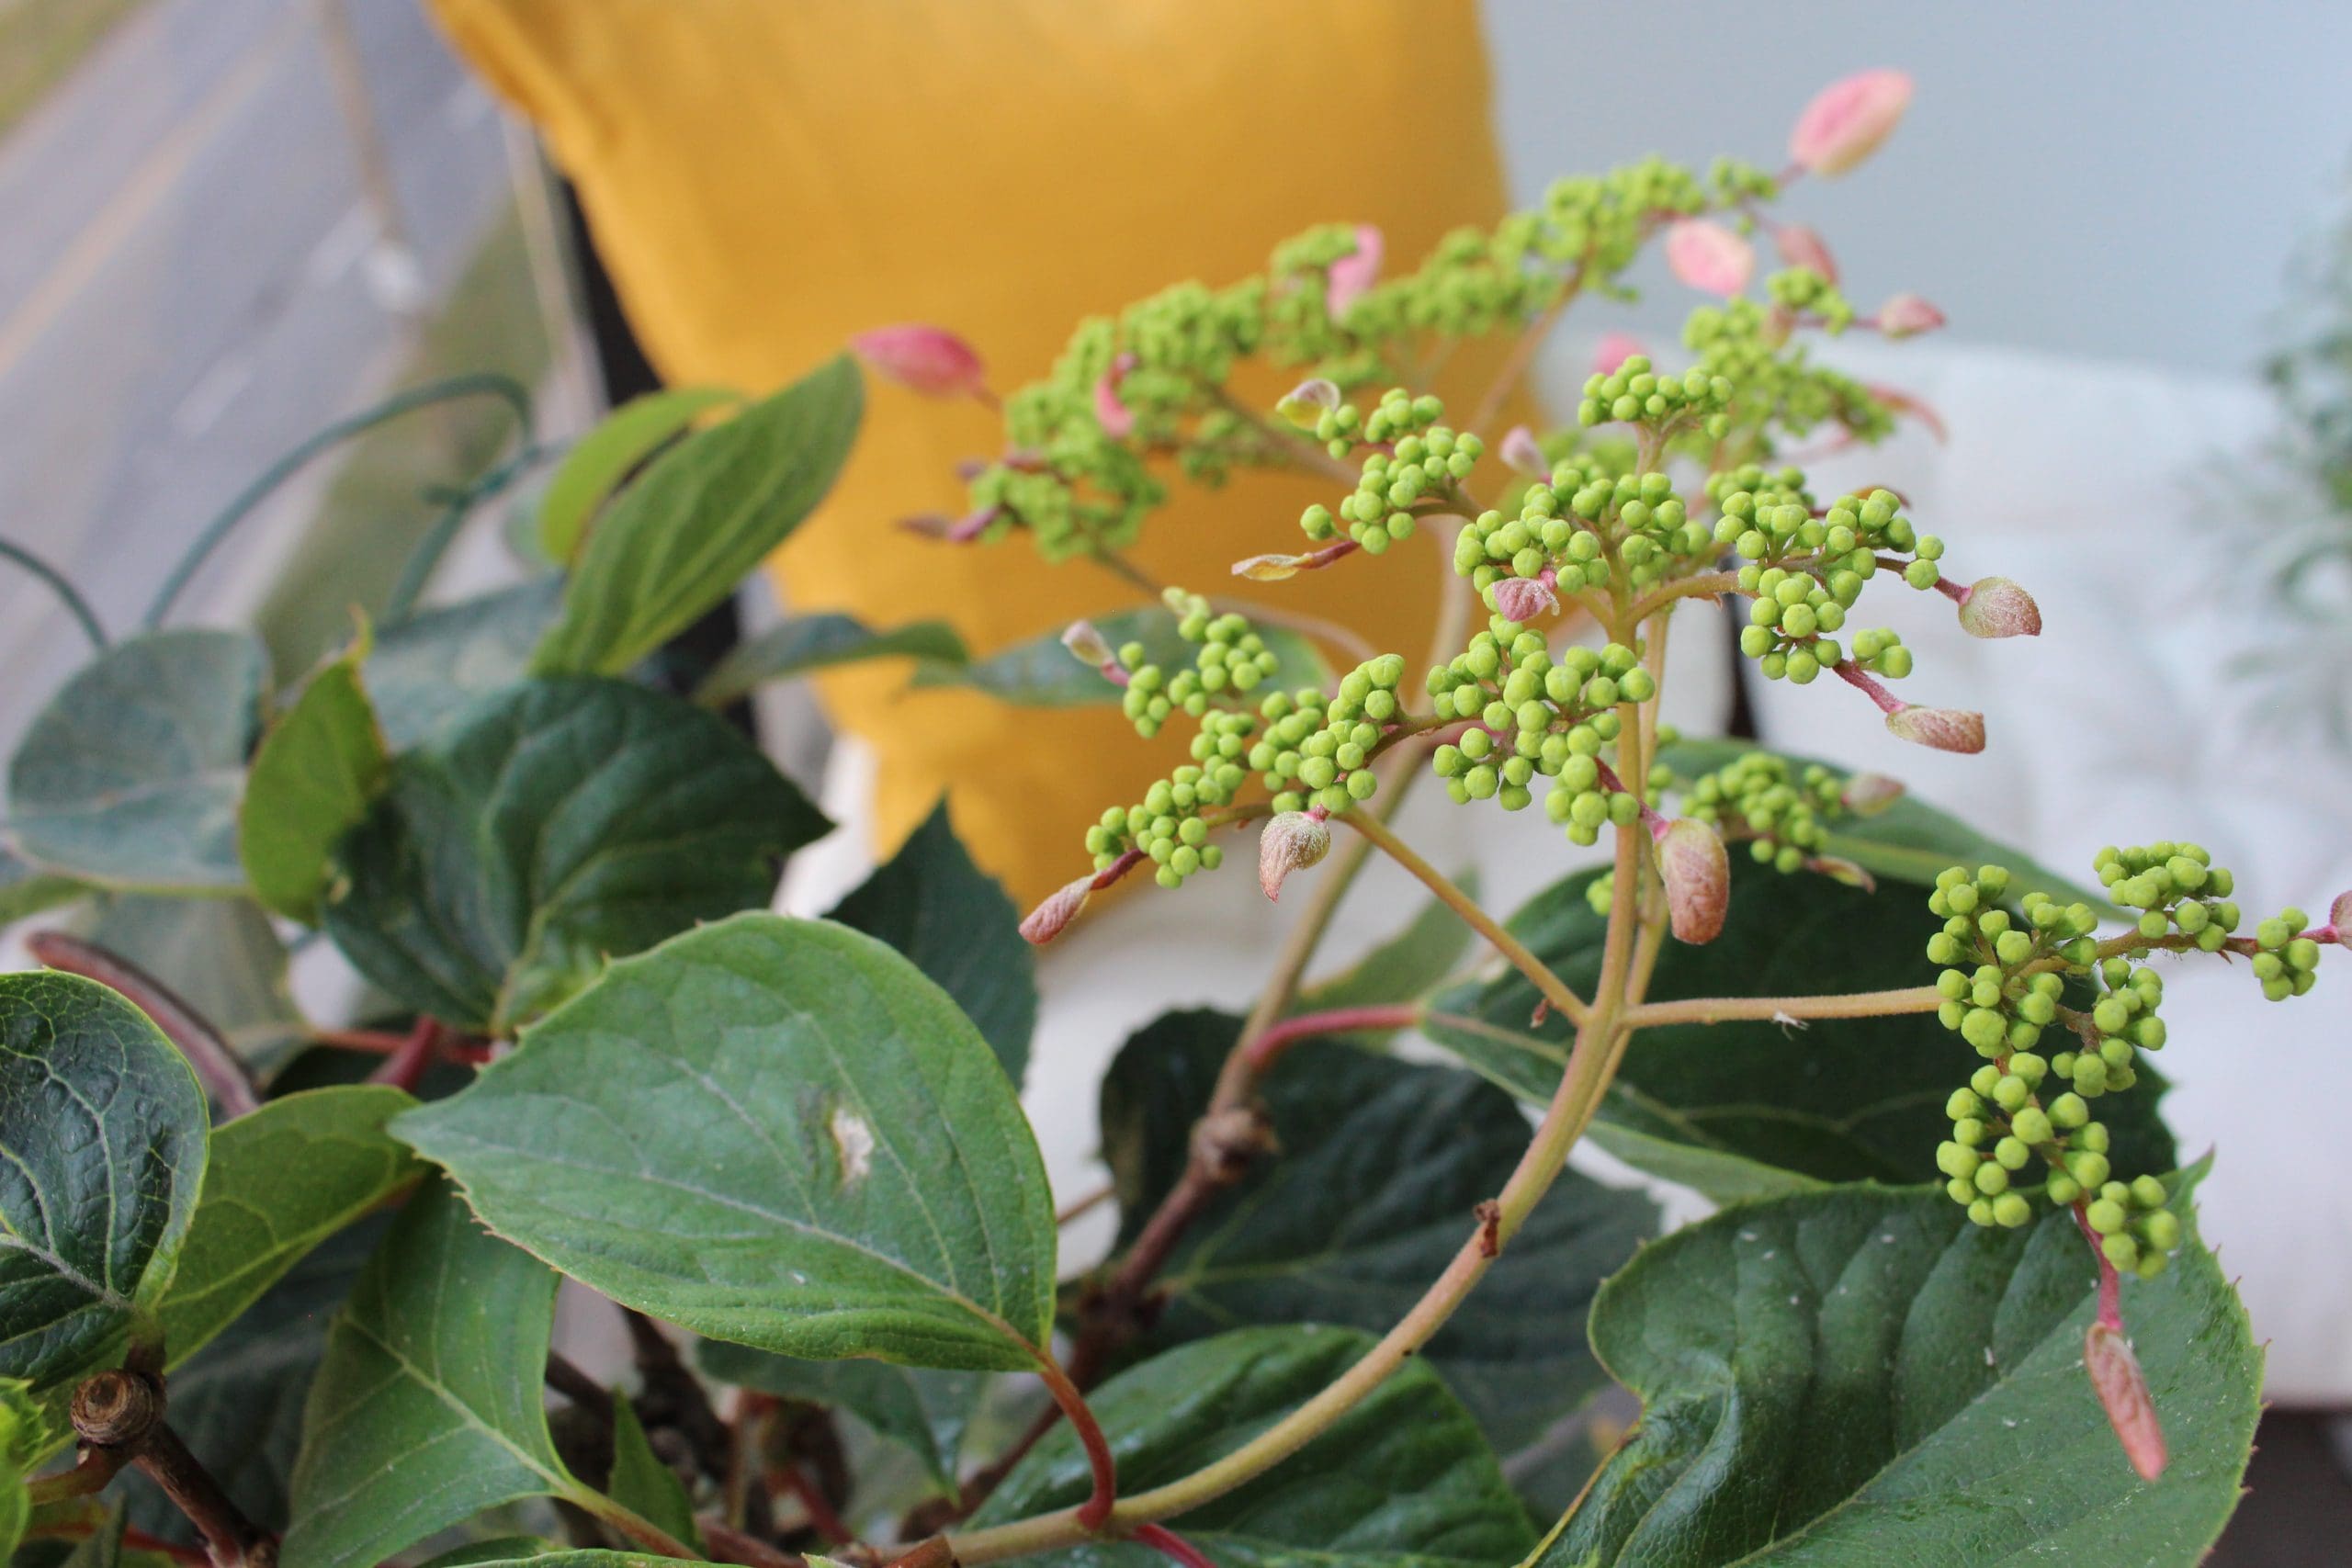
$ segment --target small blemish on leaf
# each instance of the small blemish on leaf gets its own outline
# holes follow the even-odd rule
[[[854,1186],[868,1175],[876,1142],[874,1132],[865,1121],[844,1106],[836,1106],[829,1121],[829,1131],[835,1145],[842,1185]]]

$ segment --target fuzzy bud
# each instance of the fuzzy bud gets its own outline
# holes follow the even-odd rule
[[[1905,785],[1899,780],[1874,772],[1852,775],[1846,783],[1840,795],[1840,803],[1858,816],[1869,817],[1879,815],[1890,807],[1907,792]]]
[[[1914,85],[1907,73],[1880,68],[1851,75],[1825,87],[1803,110],[1792,130],[1788,152],[1794,164],[1821,177],[1834,177],[1848,172],[1867,158],[1897,126],[1909,103]]]
[[[2330,907],[2330,924],[2337,943],[2352,949],[2352,890],[2337,895]]]
[[[1096,877],[1090,874],[1069,883],[1037,905],[1019,925],[1020,935],[1031,944],[1041,946],[1050,942],[1082,911],[1091,897]]]
[[[1868,870],[1858,863],[1843,856],[1823,855],[1811,858],[1804,863],[1806,869],[1843,885],[1867,891],[1876,891],[1876,880]]]
[[[1290,872],[1314,866],[1326,857],[1332,837],[1328,823],[1306,812],[1284,812],[1271,818],[1261,833],[1260,884],[1269,900],[1278,900],[1281,886]]]
[[[1119,384],[1137,362],[1133,353],[1121,353],[1112,366],[1096,382],[1092,396],[1094,417],[1106,434],[1115,439],[1124,439],[1132,433],[1135,423],[1134,414],[1119,398]]]
[[[1062,645],[1079,660],[1091,667],[1100,668],[1115,664],[1114,654],[1103,635],[1091,621],[1083,619],[1071,623],[1061,635]]]
[[[1872,398],[1897,416],[1912,418],[1925,426],[1939,444],[1949,441],[1948,428],[1939,411],[1920,398],[1899,388],[1883,384],[1868,383],[1866,389]]]
[[[1969,711],[1905,705],[1886,715],[1886,728],[1900,739],[1939,750],[1965,754],[1981,753],[1986,741],[1983,714]]]
[[[1878,328],[1886,338],[1897,340],[1917,335],[1941,328],[1946,319],[1939,308],[1917,293],[1903,292],[1892,296],[1882,305],[1875,317]]]
[[[1535,435],[1527,425],[1514,425],[1503,437],[1498,453],[1504,463],[1517,472],[1535,478],[1548,477],[1552,468]]]
[[[1335,319],[1342,315],[1353,302],[1370,290],[1377,280],[1385,252],[1385,241],[1382,230],[1371,225],[1359,225],[1355,231],[1356,250],[1332,262],[1328,268],[1326,302],[1329,313]]]
[[[1960,600],[1958,617],[1962,628],[1973,637],[1991,638],[2040,635],[2042,626],[2038,605],[2029,592],[2008,579],[1997,576],[1982,579],[1969,587]]]
[[[1305,556],[1273,553],[1250,557],[1233,564],[1231,570],[1233,575],[1258,581],[1280,581],[1295,577],[1309,558]]]
[[[1276,403],[1276,412],[1286,422],[1300,429],[1311,430],[1316,427],[1322,413],[1339,407],[1341,400],[1340,389],[1329,378],[1315,378],[1301,383]]]
[[[1711,826],[1692,818],[1681,818],[1654,829],[1655,853],[1668,897],[1670,927],[1676,939],[1693,945],[1713,941],[1724,926],[1729,897],[1729,860],[1722,840]]]
[[[1557,608],[1558,601],[1551,583],[1544,579],[1513,578],[1498,580],[1493,585],[1492,597],[1495,613],[1507,621],[1524,625]],[[1551,575],[1547,569],[1544,579]]]
[[[1704,220],[1686,219],[1676,221],[1668,229],[1665,244],[1666,260],[1676,279],[1698,290],[1728,298],[1740,294],[1751,279],[1755,265],[1753,248],[1746,239],[1723,224]]]
[[[1816,231],[1806,225],[1791,223],[1776,226],[1772,231],[1776,249],[1785,265],[1810,269],[1833,285],[1838,282],[1840,275],[1836,260],[1823,238]]]
[[[2096,1393],[2132,1467],[2143,1481],[2155,1482],[2166,1468],[2168,1456],[2165,1439],[2146,1382],[2129,1342],[2120,1327],[2096,1321],[2086,1333],[2084,1364]]]
[[[852,337],[849,346],[877,376],[926,396],[944,398],[985,395],[985,364],[967,341],[943,329],[921,323],[907,323],[875,329]]]
[[[1646,353],[1644,344],[1633,334],[1620,331],[1612,331],[1603,334],[1596,344],[1593,364],[1594,370],[1605,376],[1616,372],[1628,357]]]

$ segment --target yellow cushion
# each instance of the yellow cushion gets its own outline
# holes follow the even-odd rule
[[[1044,372],[1078,321],[1192,276],[1217,285],[1262,267],[1275,242],[1320,220],[1371,221],[1385,229],[1391,265],[1410,265],[1450,227],[1495,219],[1505,197],[1488,120],[1487,73],[1475,0],[434,0],[447,30],[503,96],[530,118],[580,191],[600,251],[650,357],[668,381],[767,389],[807,370],[859,329],[915,319],[947,325],[977,344],[1001,390]],[[782,552],[779,567],[796,609],[842,609],[878,625],[944,616],[981,653],[1137,600],[1135,592],[1091,565],[1045,566],[1023,542],[963,549],[914,538],[895,519],[963,510],[956,462],[1001,448],[1001,430],[986,412],[876,385],[861,444],[832,498]],[[1026,901],[1085,870],[1081,832],[1105,805],[1125,804],[1184,755],[1177,730],[1141,743],[1113,710],[1015,711],[967,693],[906,691],[902,669],[875,666],[830,676],[822,691],[833,720],[878,750],[877,835],[887,851],[946,788],[973,852]],[[1134,555],[1159,580],[1335,615],[1417,660],[1426,642],[1442,539],[1283,585],[1240,585],[1227,573],[1236,558],[1302,547],[1295,518],[1310,500],[1336,501],[1330,481],[1259,475],[1211,493],[1180,485]],[[1499,353],[1463,354],[1442,389],[1473,398]]]

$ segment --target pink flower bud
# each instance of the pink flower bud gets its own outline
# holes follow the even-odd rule
[[[1746,239],[1722,224],[1705,220],[1686,219],[1676,221],[1668,229],[1664,251],[1670,270],[1680,282],[1702,291],[1729,298],[1739,294],[1751,279],[1756,263],[1752,247]]]
[[[954,522],[941,513],[923,513],[899,519],[897,525],[901,529],[921,537],[942,541],[949,539]]]
[[[1095,877],[1091,874],[1074,880],[1046,897],[1020,923],[1020,933],[1030,944],[1042,946],[1053,941],[1082,910],[1091,897]]]
[[[1331,262],[1327,271],[1327,310],[1333,319],[1340,317],[1352,303],[1370,290],[1377,280],[1385,251],[1385,240],[1381,230],[1372,225],[1359,225],[1355,231],[1356,247],[1353,253]]]
[[[2027,591],[2010,580],[1998,576],[1984,578],[1969,587],[1959,600],[1958,617],[1962,628],[1973,637],[1991,638],[2041,635],[2041,620],[2036,602]]]
[[[1901,389],[1887,385],[1871,383],[1865,386],[1871,396],[1897,415],[1912,417],[1926,426],[1939,444],[1949,441],[1948,429],[1939,412],[1922,399]]]
[[[1692,818],[1681,818],[1653,829],[1656,858],[1668,897],[1670,929],[1677,939],[1698,945],[1713,941],[1724,926],[1729,896],[1729,863],[1723,840],[1711,826]]]
[[[1299,429],[1313,430],[1317,425],[1321,414],[1340,405],[1341,394],[1335,383],[1327,378],[1314,378],[1302,383],[1278,401],[1275,412],[1287,422]]]
[[[1551,584],[1544,580],[1511,577],[1497,581],[1492,587],[1492,603],[1496,613],[1507,621],[1524,625],[1557,608],[1558,601]]]
[[[1838,283],[1840,275],[1834,256],[1818,232],[1807,225],[1791,223],[1777,226],[1773,231],[1776,249],[1785,265],[1809,269],[1833,284]]]
[[[1270,818],[1261,832],[1260,867],[1261,887],[1270,900],[1278,900],[1281,886],[1290,872],[1317,865],[1329,852],[1332,834],[1326,822],[1306,812],[1284,812]]]
[[[2330,908],[2330,925],[2335,934],[2335,940],[2341,945],[2352,949],[2352,890],[2336,896]]]
[[[2084,1364],[2096,1393],[2132,1467],[2143,1481],[2155,1482],[2165,1470],[2168,1458],[2166,1443],[2146,1382],[2129,1342],[2120,1328],[2096,1321],[2086,1333]]]
[[[1902,339],[1939,329],[1946,323],[1944,314],[1928,300],[1915,293],[1902,292],[1890,297],[1881,307],[1874,319],[1880,331],[1888,339]]]
[[[1105,432],[1114,439],[1124,439],[1132,433],[1135,422],[1133,413],[1119,398],[1118,389],[1126,374],[1136,367],[1136,357],[1133,353],[1121,353],[1114,361],[1112,366],[1097,381],[1093,389],[1093,411],[1098,423]]]
[[[1806,106],[1792,127],[1788,155],[1797,166],[1823,177],[1834,177],[1850,170],[1870,155],[1895,128],[1910,101],[1913,84],[1907,73],[1879,68],[1852,75],[1826,86]]]
[[[1864,817],[1875,816],[1889,808],[1907,792],[1902,781],[1877,773],[1865,773],[1854,775],[1848,780],[1841,793],[1840,801],[1849,810]]]
[[[1235,562],[1231,569],[1233,575],[1259,581],[1279,581],[1296,576],[1307,558],[1287,554],[1263,554]]]
[[[916,322],[873,329],[851,338],[851,348],[876,375],[923,395],[941,398],[985,396],[986,368],[979,355],[963,338],[937,327]]]
[[[1520,473],[1537,478],[1548,477],[1552,468],[1534,434],[1525,424],[1512,426],[1500,442],[1499,455],[1506,465]]]
[[[1072,623],[1061,634],[1061,644],[1080,661],[1097,668],[1116,663],[1114,653],[1103,634],[1090,621],[1082,619]]]
[[[1886,728],[1898,738],[1939,750],[1966,754],[1981,753],[1986,741],[1983,715],[1968,711],[1905,705],[1887,714]]]
[[[960,544],[974,542],[1002,516],[1002,508],[991,506],[977,510],[952,524],[944,536],[947,542]]]
[[[1595,346],[1594,369],[1603,375],[1613,374],[1628,357],[1647,352],[1640,339],[1630,333],[1620,331],[1613,331],[1604,334]]]
[[[1849,858],[1831,855],[1811,857],[1804,863],[1806,869],[1845,886],[1875,892],[1875,879],[1866,868]]]

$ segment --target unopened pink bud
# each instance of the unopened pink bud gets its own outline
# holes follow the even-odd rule
[[[1359,225],[1355,231],[1356,249],[1350,254],[1334,260],[1328,268],[1326,302],[1329,313],[1337,320],[1352,303],[1370,290],[1377,281],[1385,252],[1385,239],[1381,230],[1372,225]]]
[[[1705,220],[1688,219],[1676,221],[1668,231],[1664,252],[1670,270],[1679,281],[1701,291],[1729,298],[1741,293],[1753,276],[1755,262],[1753,248],[1746,239],[1722,224]]]
[[[1303,382],[1277,402],[1276,411],[1285,421],[1301,429],[1313,430],[1317,424],[1322,413],[1337,408],[1342,400],[1340,389],[1329,378],[1316,378]]]
[[[1834,285],[1839,280],[1839,273],[1836,260],[1823,238],[1816,231],[1806,225],[1791,223],[1777,226],[1772,231],[1776,248],[1785,265],[1809,269]]]
[[[2130,1463],[2143,1481],[2155,1482],[2166,1468],[2168,1458],[2166,1442],[2153,1399],[2133,1350],[2120,1328],[2096,1321],[2086,1333],[2084,1363],[2097,1396],[2122,1446]]]
[[[1594,369],[1601,375],[1612,374],[1631,356],[1647,353],[1640,338],[1619,330],[1604,333],[1596,345],[1594,356]]]
[[[1898,738],[1939,750],[1966,754],[1981,753],[1986,741],[1983,715],[1968,711],[1906,705],[1886,715],[1886,728]]]
[[[1918,294],[1905,292],[1891,296],[1880,308],[1875,318],[1880,333],[1892,340],[1917,335],[1941,328],[1947,321],[1939,309]]]
[[[899,519],[898,525],[900,529],[921,537],[943,541],[949,538],[955,522],[941,513],[923,513]]]
[[[1506,465],[1520,473],[1533,477],[1548,477],[1552,468],[1533,433],[1525,424],[1512,426],[1500,442],[1499,455]]]
[[[1280,889],[1290,872],[1314,866],[1327,856],[1332,837],[1326,822],[1305,812],[1284,812],[1270,818],[1261,832],[1260,867],[1261,887],[1269,900],[1278,900]]]
[[[1792,130],[1788,155],[1801,168],[1826,178],[1839,175],[1861,163],[1891,134],[1907,107],[1914,88],[1910,76],[1900,71],[1881,68],[1850,75],[1826,87],[1804,108]]]
[[[2040,635],[2042,626],[2038,605],[2029,592],[2010,580],[1996,576],[1984,578],[1971,585],[1960,599],[1958,616],[1962,628],[1970,635],[1983,639]]]
[[[1494,611],[1505,620],[1524,625],[1557,608],[1558,600],[1552,587],[1542,580],[1512,577],[1498,580],[1491,588]]]
[[[1811,857],[1804,863],[1806,869],[1827,877],[1842,885],[1868,891],[1876,891],[1875,879],[1868,870],[1858,863],[1845,857],[1830,855]]]
[[[1899,780],[1877,773],[1865,773],[1849,777],[1840,795],[1841,804],[1857,815],[1867,817],[1878,815],[1890,807],[1906,793],[1906,786]]]
[[[1236,562],[1231,569],[1233,575],[1258,581],[1280,581],[1295,577],[1306,562],[1308,558],[1297,555],[1283,554],[1262,554]]]
[[[1064,647],[1077,659],[1091,667],[1100,668],[1115,662],[1114,652],[1103,635],[1091,621],[1081,619],[1072,623],[1063,632],[1060,639]]]
[[[1653,829],[1656,857],[1668,898],[1670,928],[1676,938],[1687,943],[1699,944],[1713,941],[1724,926],[1729,897],[1729,863],[1723,840],[1711,826],[1692,818],[1681,818]]]
[[[961,544],[974,542],[1001,518],[1001,507],[990,506],[976,510],[952,524],[943,537],[948,542]]]
[[[850,339],[853,352],[880,377],[924,395],[941,398],[984,395],[986,378],[985,367],[978,354],[964,339],[943,329],[922,323],[906,323],[870,330]]]
[[[1911,417],[1926,426],[1939,443],[1949,441],[1948,428],[1939,411],[1924,400],[1902,389],[1882,384],[1869,383],[1865,388],[1873,398],[1896,414]]]
[[[1112,366],[1097,381],[1093,389],[1093,410],[1097,422],[1107,434],[1115,439],[1124,439],[1133,432],[1135,416],[1119,397],[1119,385],[1136,362],[1133,353],[1121,353]]]
[[[1091,874],[1074,880],[1046,897],[1020,923],[1020,934],[1033,945],[1044,945],[1053,941],[1082,910],[1091,897],[1094,877]]]
[[[2352,890],[2337,895],[2330,907],[2330,923],[2337,943],[2352,949]]]

